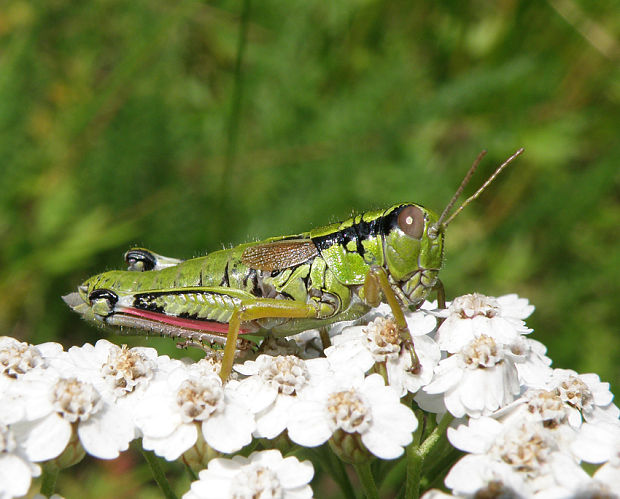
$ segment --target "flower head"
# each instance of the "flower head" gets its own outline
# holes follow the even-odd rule
[[[46,363],[41,353],[35,346],[22,342],[10,337],[0,337],[0,376],[8,378],[16,379],[22,376],[27,372],[33,369],[45,367]]]
[[[83,449],[93,456],[105,459],[112,459],[117,457],[121,451],[126,450],[130,441],[136,437],[135,428],[129,417],[118,407],[106,401],[92,383],[80,380],[75,377],[66,377],[56,369],[48,368],[42,373],[33,372],[26,376],[20,386],[21,396],[15,401],[23,410],[20,425],[24,438],[24,447],[28,456],[34,461],[43,461],[55,458],[60,455],[72,439],[75,430]]]
[[[288,427],[288,433],[291,440],[301,445],[312,447],[322,444],[333,436],[340,441],[348,434],[361,441],[362,447],[379,457],[385,459],[393,459],[403,454],[403,447],[412,441],[412,432],[417,428],[417,421],[412,411],[407,407],[399,402],[399,397],[391,387],[384,385],[383,378],[376,373],[364,378],[359,374],[346,378],[332,379],[310,391],[292,407]],[[351,449],[354,443],[349,440],[346,445]]]
[[[450,353],[454,353],[460,350],[468,343],[480,336],[487,336],[492,338],[498,343],[504,345],[513,343],[520,335],[529,333],[533,330],[526,327],[522,319],[530,315],[534,307],[529,305],[527,301],[514,295],[508,295],[496,298],[475,293],[455,298],[447,309],[436,312],[438,316],[446,318],[437,331],[437,341],[442,349]]]
[[[561,369],[555,369],[546,385],[548,389],[555,390],[558,394],[561,400],[571,408],[571,424],[576,427],[580,425],[582,420],[592,422],[598,419],[617,420],[620,415],[620,410],[612,403],[613,397],[609,383],[601,382],[599,376],[593,373],[581,374],[571,370]]]
[[[320,385],[326,377],[330,377],[331,371],[327,360],[319,358],[304,360],[292,355],[275,357],[268,355],[259,355],[255,361],[247,361],[243,364],[235,366],[235,370],[249,377],[240,382],[236,392],[247,401],[249,407],[255,414],[257,427],[254,435],[265,438],[274,438],[286,429],[291,408],[308,388],[314,385]]]
[[[184,364],[180,364],[165,376],[155,379],[146,390],[135,413],[135,421],[143,436],[143,447],[169,460],[174,460],[197,443],[198,438],[203,438],[209,446],[218,451],[228,453],[236,451],[251,442],[251,435],[255,428],[255,419],[245,404],[235,394],[235,388],[239,382],[231,381],[224,387],[219,376],[213,373],[203,374],[199,376]]]
[[[405,314],[410,334],[408,338],[404,338],[393,318],[388,316],[378,315],[365,326],[356,326],[345,328],[340,335],[333,339],[333,345],[324,351],[334,369],[357,369],[366,372],[376,365],[384,365],[389,385],[393,387],[401,397],[410,392],[415,393],[432,379],[434,369],[440,358],[440,351],[438,346],[428,333],[434,330],[437,319],[425,312],[419,311]]]
[[[466,414],[473,417],[489,414],[512,402],[520,390],[515,364],[507,354],[506,348],[499,344],[491,337],[482,335],[465,345],[462,350],[447,358],[440,361],[435,373],[433,381],[423,388],[424,393],[434,395],[443,393],[445,406],[450,413],[458,418]]]
[[[184,499],[262,498],[301,499],[312,497],[312,490],[308,484],[314,475],[312,464],[308,461],[300,461],[295,457],[283,458],[279,450],[267,450],[253,453],[247,458],[238,455],[231,459],[217,458],[210,461],[207,468],[199,473],[199,480],[192,483],[190,491],[183,496]]]
[[[540,491],[554,488],[565,491],[563,497],[569,497],[571,491],[589,481],[590,478],[571,455],[563,451],[554,435],[539,422],[529,421],[511,423],[503,423],[488,417],[482,417],[478,419],[470,419],[468,425],[448,429],[448,438],[456,448],[470,453],[456,463],[446,477],[445,484],[459,494],[473,494],[487,487],[492,483],[499,483],[523,497],[530,497]]]

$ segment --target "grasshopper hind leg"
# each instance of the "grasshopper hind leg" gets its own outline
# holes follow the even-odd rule
[[[313,303],[308,304],[300,301],[264,298],[251,301],[247,301],[236,307],[230,319],[220,374],[223,381],[227,381],[232,369],[240,327],[243,322],[252,321],[265,318],[287,318],[291,319],[300,318],[317,318],[321,315],[318,307]]]

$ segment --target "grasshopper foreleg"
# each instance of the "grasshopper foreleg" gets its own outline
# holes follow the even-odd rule
[[[377,266],[372,266],[366,276],[363,289],[365,301],[372,306],[378,306],[381,301],[381,292],[391,309],[394,316],[395,321],[399,328],[399,332],[403,342],[403,347],[407,349],[411,356],[411,372],[415,373],[419,371],[420,367],[420,362],[414,347],[413,343],[402,308],[390,284],[387,273],[384,268]]]
[[[446,296],[445,289],[442,282],[438,279],[432,289],[436,291],[438,306],[439,309],[445,309],[446,307]]]
[[[408,327],[404,315],[402,308],[389,282],[387,272],[382,267],[376,266],[372,266],[366,276],[363,289],[365,302],[374,307],[378,306],[381,302],[381,293],[384,296],[393,313],[395,320],[401,331],[408,331]]]

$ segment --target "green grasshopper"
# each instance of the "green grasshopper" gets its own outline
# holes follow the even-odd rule
[[[434,289],[442,302],[444,294],[438,274],[443,262],[445,228],[464,207],[479,196],[501,171],[524,150],[520,149],[497,168],[484,184],[448,218],[448,214],[486,152],[477,157],[455,194],[440,216],[415,203],[401,203],[382,210],[368,211],[341,222],[291,236],[275,237],[222,250],[184,261],[159,255],[137,247],[125,253],[128,271],[109,271],[91,277],[78,287],[78,291],[63,297],[66,303],[84,318],[105,325],[125,327],[186,340],[193,343],[225,344],[220,375],[224,381],[230,374],[237,349],[243,344],[238,335],[272,335],[277,338],[293,335],[307,329],[320,328],[336,322],[358,319],[383,300],[389,304],[403,336],[409,342],[412,355],[417,361],[407,330],[403,307],[417,309]]]

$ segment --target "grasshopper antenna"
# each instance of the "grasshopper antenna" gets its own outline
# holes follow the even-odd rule
[[[454,195],[442,213],[438,220],[429,230],[436,234],[440,231],[444,230],[459,213],[470,203],[479,197],[479,196],[509,164],[521,154],[522,154],[525,148],[519,148],[516,152],[503,162],[475,193],[464,201],[445,222],[443,221],[461,194],[463,190],[470,180],[487,151],[483,149],[474,161]]]

